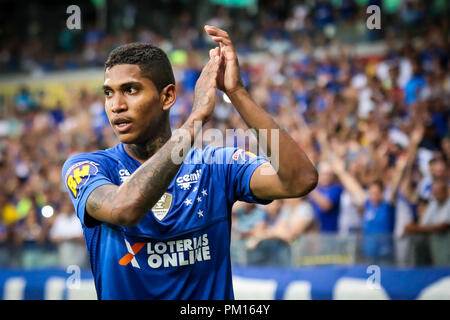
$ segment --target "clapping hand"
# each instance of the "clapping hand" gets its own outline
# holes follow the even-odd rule
[[[220,56],[223,57],[220,67],[217,80],[217,88],[224,92],[229,96],[239,90],[244,88],[244,85],[240,75],[238,60],[236,53],[230,38],[227,32],[214,26],[206,25],[204,28],[213,41],[220,43]]]

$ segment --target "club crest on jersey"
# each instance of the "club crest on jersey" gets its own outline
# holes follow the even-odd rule
[[[202,169],[199,169],[195,171],[195,173],[186,174],[177,178],[176,182],[178,186],[179,187],[184,190],[190,190],[192,184],[196,184],[199,180],[201,175]]]
[[[171,207],[173,197],[172,194],[166,193],[164,193],[160,199],[158,201],[153,207],[152,209],[151,209],[155,217],[160,221],[161,221],[165,218]]]
[[[90,177],[98,173],[98,164],[91,161],[83,161],[75,164],[69,168],[65,177],[65,181],[68,188],[74,198],[77,199],[79,195],[81,188],[86,184]]]

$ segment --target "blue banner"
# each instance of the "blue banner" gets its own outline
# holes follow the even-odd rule
[[[308,299],[317,300],[363,299],[370,300],[389,299],[393,300],[430,299],[450,299],[450,268],[392,268],[374,265],[368,266],[331,266],[292,268],[244,266],[234,265],[233,270],[233,282],[236,299],[259,300],[287,299],[300,300]],[[13,269],[0,269],[0,300],[74,300],[97,299],[92,275],[89,270],[81,270],[76,266],[70,266],[66,270],[60,269],[25,270]]]

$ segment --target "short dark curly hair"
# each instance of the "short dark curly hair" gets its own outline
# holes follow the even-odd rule
[[[159,93],[166,86],[170,84],[175,84],[175,80],[173,70],[169,60],[165,52],[161,49],[151,44],[135,42],[123,45],[120,46],[111,51],[105,63],[105,70],[119,64],[134,64],[139,66],[141,70],[141,75],[151,80],[156,87]]]

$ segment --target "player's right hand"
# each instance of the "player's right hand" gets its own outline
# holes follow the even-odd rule
[[[196,83],[194,94],[194,100],[192,112],[196,117],[205,122],[208,120],[214,111],[217,85],[217,78],[221,59],[219,46],[210,50],[210,59],[202,71]]]

